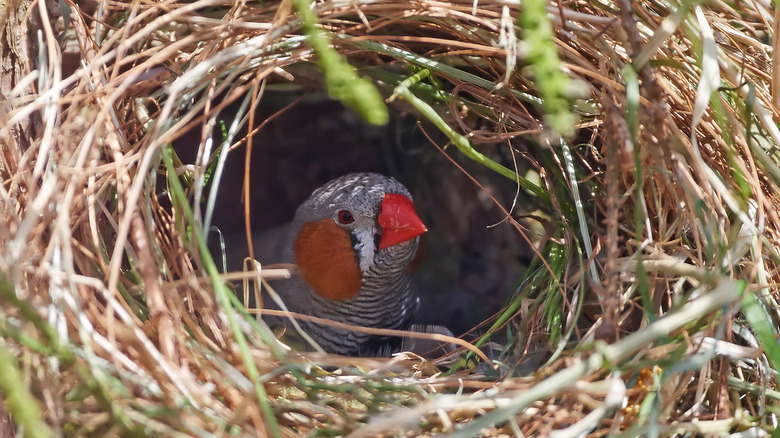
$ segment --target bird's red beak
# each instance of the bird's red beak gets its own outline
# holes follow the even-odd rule
[[[386,194],[381,205],[381,212],[378,219],[378,223],[382,229],[382,233],[379,245],[380,250],[412,239],[427,231],[427,229],[418,216],[414,208],[412,201],[406,196],[399,194]]]

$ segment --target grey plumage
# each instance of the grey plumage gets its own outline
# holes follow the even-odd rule
[[[381,231],[377,221],[385,194],[394,193],[411,197],[407,189],[395,179],[374,173],[355,173],[333,180],[313,192],[309,199],[298,208],[286,238],[283,262],[295,263],[294,241],[305,224],[328,218],[337,221],[339,212],[346,209],[354,215],[354,223],[340,226],[350,232],[356,260],[362,275],[362,285],[356,295],[348,299],[332,300],[316,294],[300,275],[294,275],[292,279],[278,282],[273,285],[291,311],[360,326],[404,330],[410,327],[419,303],[407,271],[418,247],[419,237],[380,250],[378,244]],[[376,337],[365,333],[341,329],[305,321],[298,321],[302,328],[326,351],[347,355],[379,355],[398,348],[401,339]]]

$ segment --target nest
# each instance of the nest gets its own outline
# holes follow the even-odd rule
[[[780,193],[778,88],[774,54],[774,14],[767,2],[716,2],[705,6],[633,0],[538,2],[353,1],[256,3],[209,0],[193,2],[39,2],[18,1],[0,11],[3,38],[0,117],[2,226],[0,230],[0,384],[3,431],[30,435],[298,436],[303,435],[412,436],[452,433],[456,436],[715,435],[774,430],[777,422],[775,376],[780,366],[777,272]],[[449,167],[440,187],[457,200],[459,187],[472,178],[499,225],[536,255],[502,294],[506,306],[466,338],[474,344],[436,362],[405,353],[387,359],[347,358],[285,350],[224,284],[227,279],[275,276],[274,271],[223,273],[206,245],[226,155],[250,154],[266,123],[287,109],[263,119],[255,111],[272,87],[327,91],[371,123],[384,124],[390,111],[415,115],[432,142],[435,159]],[[189,162],[175,145],[187,134],[197,145]],[[512,210],[513,195],[528,205],[523,211]],[[499,194],[501,184],[511,184],[510,197]],[[244,188],[231,191],[235,197],[249,196]]]

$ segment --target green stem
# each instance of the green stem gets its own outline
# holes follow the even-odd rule
[[[469,158],[502,175],[519,184],[534,195],[549,202],[549,194],[544,190],[530,181],[518,175],[514,172],[477,151],[473,147],[467,139],[450,127],[432,107],[422,100],[418,98],[411,92],[410,87],[426,77],[430,74],[430,70],[424,69],[401,82],[394,90],[394,95],[399,95],[409,102],[412,106],[444,133],[461,152]]]
[[[204,238],[197,227],[193,227],[193,237],[200,253],[205,270],[212,282],[217,300],[225,313],[247,370],[248,377],[253,383],[256,396],[272,436],[281,438],[281,433],[276,417],[270,404],[264,387],[260,380],[260,374],[249,349],[249,345],[239,325],[229,297],[231,293],[222,281],[218,270],[210,254]],[[190,224],[195,223],[192,210],[186,201],[187,197],[175,171],[171,152],[168,147],[162,147],[162,158],[168,170],[168,177],[174,206],[178,208]]]
[[[33,396],[25,384],[25,379],[19,368],[13,355],[8,349],[3,341],[0,341],[0,391],[4,396],[6,408],[16,423],[23,427],[26,436],[37,437],[53,437],[53,431],[46,425],[41,416],[41,409],[37,399]]]

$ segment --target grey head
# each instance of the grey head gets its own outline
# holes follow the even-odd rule
[[[412,200],[411,195],[404,185],[393,178],[375,173],[351,173],[330,181],[314,191],[310,197],[297,209],[292,228],[295,236],[306,223],[329,218],[337,225],[350,233],[358,265],[364,274],[377,266],[386,267],[394,265],[407,267],[414,256],[419,242],[419,238],[378,250],[382,230],[378,223],[382,202],[386,194],[401,194]],[[353,222],[345,224],[339,214],[346,211],[352,215]]]

